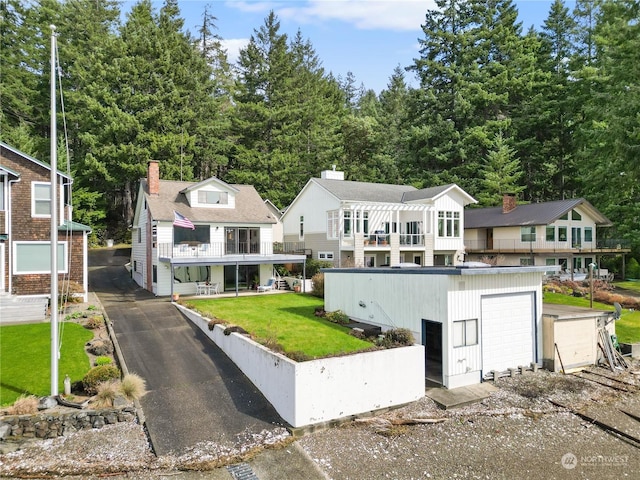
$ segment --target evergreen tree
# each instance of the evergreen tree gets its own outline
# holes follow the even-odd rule
[[[481,169],[481,178],[482,189],[478,196],[479,203],[483,206],[494,206],[499,205],[504,194],[520,194],[525,188],[519,183],[523,173],[520,164],[519,159],[515,157],[515,149],[511,148],[501,133],[496,135],[493,147],[488,153],[484,164]]]

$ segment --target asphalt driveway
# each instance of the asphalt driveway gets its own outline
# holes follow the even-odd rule
[[[140,400],[146,419],[146,424],[156,455],[182,454],[200,442],[215,442],[224,445],[238,445],[245,437],[286,424],[265,398],[219,348],[177,311],[166,298],[158,298],[137,286],[123,266],[129,259],[129,249],[102,249],[89,252],[89,288],[96,293],[111,321],[128,370],[145,378],[149,393]]]

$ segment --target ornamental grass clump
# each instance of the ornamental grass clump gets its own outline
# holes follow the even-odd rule
[[[38,398],[33,395],[25,395],[23,394],[15,401],[13,405],[9,410],[10,414],[15,415],[20,415],[33,414],[38,411]]]
[[[115,379],[111,379],[104,382],[99,383],[96,387],[96,393],[94,401],[96,407],[101,408],[106,408],[113,407],[115,398],[117,397],[119,389],[119,380]]]
[[[142,397],[147,393],[146,382],[143,378],[138,375],[134,373],[126,374],[120,383],[120,391],[124,397],[131,401],[135,401],[140,399]]]

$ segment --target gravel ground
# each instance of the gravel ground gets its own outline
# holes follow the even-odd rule
[[[302,437],[298,443],[331,480],[397,479],[449,479],[458,478],[515,479],[638,478],[640,459],[638,447],[597,427],[562,408],[553,405],[548,399],[579,409],[585,407],[611,409],[622,402],[640,410],[640,395],[621,392],[568,375],[541,372],[497,380],[498,391],[482,402],[459,409],[443,410],[427,397],[402,408],[371,418],[349,423]],[[180,470],[204,470],[250,457],[266,446],[288,444],[291,440],[287,432],[277,428],[249,438],[239,436],[235,445],[200,444],[178,457],[154,457],[143,428],[135,424],[117,424],[98,430],[82,431],[63,438],[32,442],[21,450],[0,456],[0,477],[40,478],[58,476],[89,479],[120,473],[122,478],[148,478],[169,475]],[[396,424],[410,419],[432,419],[441,423],[410,425]],[[618,378],[640,386],[640,377],[626,372]],[[635,364],[633,370],[640,371],[640,365]]]

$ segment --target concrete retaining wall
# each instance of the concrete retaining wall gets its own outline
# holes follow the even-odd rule
[[[223,350],[264,395],[284,420],[294,427],[307,426],[412,402],[424,396],[424,346],[418,345],[301,362],[295,362],[281,354],[275,353],[245,336],[238,333],[224,335],[224,326],[217,324],[211,332],[206,320],[195,312],[180,305],[176,305],[183,313]]]

